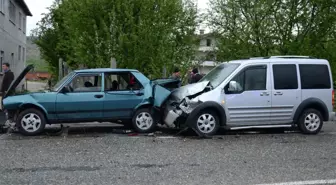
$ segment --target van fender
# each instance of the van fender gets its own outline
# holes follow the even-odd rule
[[[300,116],[303,112],[305,109],[310,108],[314,108],[320,111],[323,117],[324,121],[328,121],[329,117],[329,112],[327,107],[324,102],[319,99],[315,98],[309,98],[305,100],[297,107],[296,112],[295,112],[293,120],[295,124],[298,120],[299,120]]]

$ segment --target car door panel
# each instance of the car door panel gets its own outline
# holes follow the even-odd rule
[[[144,95],[143,94],[142,90],[139,90],[135,91],[123,91],[109,92],[105,92],[104,103],[104,110],[103,117],[107,119],[130,119],[133,111],[143,100]]]
[[[102,73],[85,73],[83,74],[76,74],[71,80],[68,84],[64,85],[69,91],[66,92],[61,90],[57,95],[56,100],[56,108],[57,118],[61,121],[81,121],[85,122],[88,121],[101,120],[103,117],[103,109],[104,93],[102,90]]]
[[[98,120],[102,118],[103,114],[102,112],[103,108],[103,101],[104,93],[102,92],[82,92],[80,93],[60,93],[57,95],[56,104],[56,109],[58,117],[58,119],[63,120],[74,120],[78,119],[85,120]]]
[[[261,65],[250,66],[241,71],[249,69],[249,67],[261,67],[266,69],[265,74],[264,74],[266,82],[264,82],[266,86],[261,88],[257,86],[253,87],[249,87],[249,85],[244,85],[243,89],[248,88],[241,93],[233,94],[226,94],[226,104],[229,114],[228,124],[233,125],[253,125],[268,124],[270,119],[271,105],[271,89],[269,68],[269,64],[263,64]],[[248,81],[244,80],[244,84]],[[248,90],[251,89],[256,89],[254,90]]]
[[[272,100],[271,121],[272,124],[281,124],[292,123],[294,114],[297,107],[301,101],[301,90],[299,89],[298,72],[298,68],[296,64],[273,63],[272,66],[272,92],[271,96]]]
[[[134,109],[140,104],[141,104],[144,98],[144,90],[142,85],[136,77],[132,74],[128,72],[116,72],[114,73],[105,73],[104,75],[105,83],[104,81],[105,87],[105,93],[103,109],[104,109],[103,115],[104,119],[114,120],[119,119],[131,119]]]

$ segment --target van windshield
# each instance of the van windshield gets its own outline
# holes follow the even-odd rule
[[[212,70],[199,81],[210,81],[212,87],[215,88],[221,84],[234,70],[238,68],[240,64],[238,63],[225,63],[221,64]]]

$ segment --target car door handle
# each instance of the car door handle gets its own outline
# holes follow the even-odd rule
[[[259,94],[261,95],[259,96],[269,96],[269,93],[265,92],[263,92]]]
[[[145,94],[142,92],[138,92],[134,94],[138,95],[136,96],[141,96]]]
[[[98,98],[102,98],[104,96],[102,95],[96,95],[93,97]]]
[[[276,96],[280,96],[284,94],[281,92],[275,92],[274,95]]]

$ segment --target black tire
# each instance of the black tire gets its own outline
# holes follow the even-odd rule
[[[18,128],[20,133],[27,136],[34,136],[39,134],[43,132],[47,122],[44,114],[39,110],[34,108],[30,108],[30,109],[23,110],[23,111],[19,113],[18,118],[17,116],[16,124]],[[26,121],[23,121],[23,119],[26,119]],[[35,127],[33,126],[34,124],[35,126]]]
[[[215,135],[218,131],[220,127],[220,120],[217,113],[215,111],[209,110],[204,110],[199,113],[193,118],[192,119],[192,125],[196,131],[200,134],[204,136],[211,136]],[[205,125],[202,124],[199,121],[203,120],[206,121]],[[211,122],[212,121],[214,121],[214,125],[212,127]],[[205,126],[208,126],[208,125],[210,126],[205,128]],[[203,125],[203,129],[202,130],[202,125]]]
[[[303,134],[315,134],[319,133],[323,125],[323,119],[322,115],[319,110],[313,109],[306,109],[300,116],[298,124],[299,128]],[[318,123],[320,124],[317,124]]]
[[[136,111],[132,119],[132,125],[135,130],[139,133],[150,133],[154,131],[155,131],[157,124],[156,126],[156,122],[153,117],[149,108],[141,108]],[[144,126],[141,126],[142,125]]]

